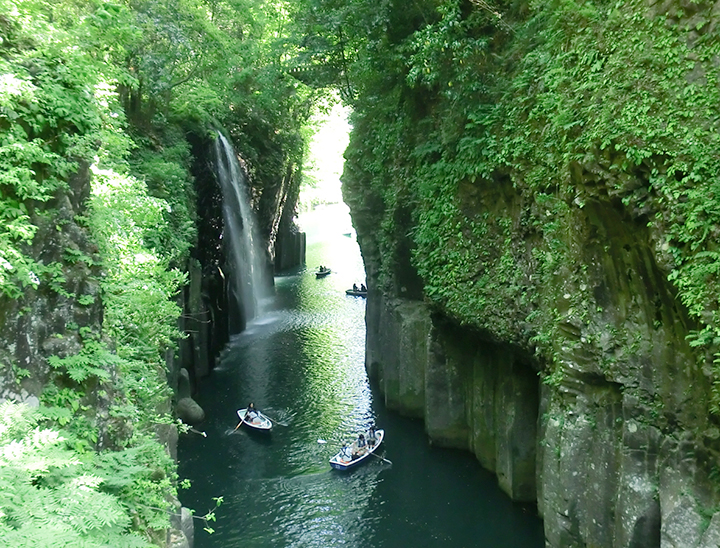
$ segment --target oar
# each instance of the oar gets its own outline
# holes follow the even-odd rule
[[[206,432],[202,431],[199,431],[191,427],[189,430],[190,431],[194,433],[198,434],[204,437],[208,437],[207,436]]]
[[[265,413],[263,412],[262,414],[266,417],[272,422],[276,423],[282,426],[286,427],[289,426],[285,423],[279,421],[269,416]]]
[[[371,455],[372,455],[387,463],[392,465],[392,462],[388,459],[386,459],[380,456],[375,454],[376,453],[371,453]]]
[[[241,420],[238,424],[233,431],[233,432],[237,430],[239,427],[240,426],[243,424],[244,420],[245,419],[241,419]]]

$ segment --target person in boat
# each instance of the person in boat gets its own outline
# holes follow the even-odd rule
[[[341,459],[346,460],[352,460],[353,458],[352,452],[350,448],[347,443],[344,443],[340,451],[340,455]]]
[[[361,284],[360,291],[363,292],[367,292],[367,289],[365,285],[363,284]]]
[[[365,436],[361,433],[355,443],[355,451],[353,455],[354,459],[359,457],[363,455],[367,450],[367,444],[365,438]]]
[[[254,405],[254,403],[250,402],[247,409],[243,420],[250,422],[254,421],[258,416],[258,412]]]
[[[353,286],[353,291],[357,291],[356,292],[358,291],[358,287],[357,284],[354,283]]]
[[[374,425],[370,427],[368,432],[367,443],[369,447],[373,447],[376,443],[377,442],[377,438]]]

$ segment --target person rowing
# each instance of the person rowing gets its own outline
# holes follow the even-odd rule
[[[245,414],[243,420],[247,422],[252,422],[259,417],[258,412],[254,405],[255,404],[251,402],[249,404]]]
[[[347,443],[343,443],[343,445],[340,451],[340,456],[343,460],[348,461],[349,461],[353,460],[353,456],[351,448]]]

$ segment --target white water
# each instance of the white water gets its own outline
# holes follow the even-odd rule
[[[271,294],[264,252],[260,245],[254,213],[251,203],[246,177],[231,143],[219,132],[215,145],[217,160],[217,174],[223,193],[223,208],[225,227],[223,237],[233,272],[229,274],[230,306],[235,306],[241,312],[245,322],[263,313],[263,303]]]

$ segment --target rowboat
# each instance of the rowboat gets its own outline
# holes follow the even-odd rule
[[[354,458],[351,456],[357,449],[356,441],[351,446],[345,446],[334,456],[329,461],[332,468],[339,470],[347,470],[356,466],[372,455],[380,445],[384,438],[384,430],[380,429],[375,431],[376,442],[372,445],[368,444],[364,453]]]
[[[352,289],[348,289],[344,292],[346,292],[346,294],[352,296],[367,297],[367,291],[356,290]]]
[[[315,276],[316,274],[316,278],[322,278],[330,274],[331,273],[331,269],[327,268],[325,269],[316,271]]]
[[[272,421],[267,417],[260,412],[256,411],[257,416],[252,419],[246,419],[245,416],[247,408],[237,410],[237,413],[242,423],[253,429],[261,431],[270,431],[272,428]]]

